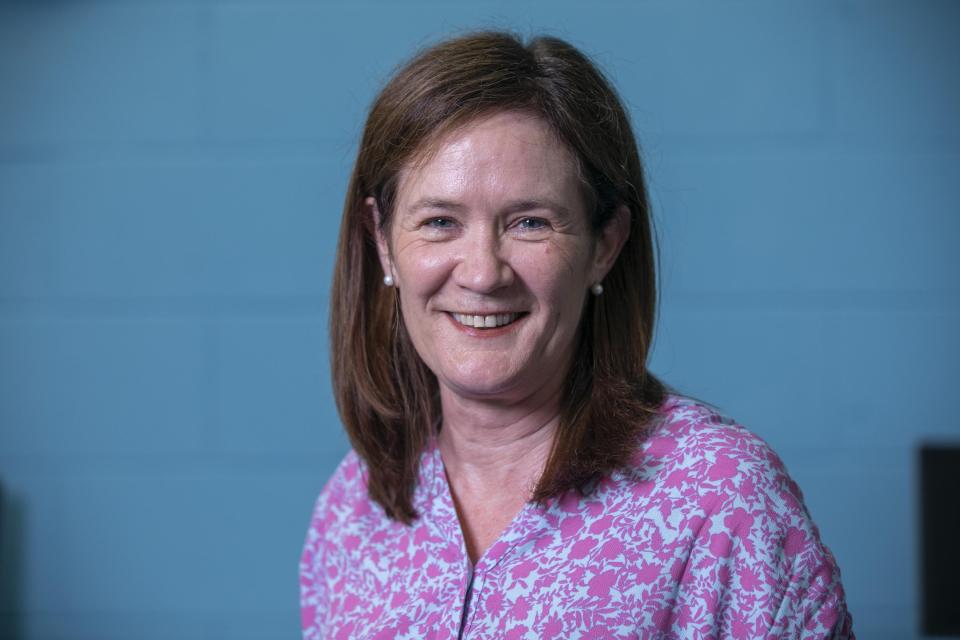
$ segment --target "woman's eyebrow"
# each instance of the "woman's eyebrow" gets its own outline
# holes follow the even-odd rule
[[[541,209],[551,210],[562,216],[570,216],[569,208],[550,198],[527,198],[508,202],[501,210],[502,213],[508,214]],[[418,200],[408,207],[408,211],[412,213],[421,209],[431,209],[455,212],[463,212],[468,208],[459,202],[438,198],[426,197]]]
[[[569,208],[549,198],[533,198],[513,201],[509,203],[503,209],[503,213],[516,213],[540,209],[544,209],[551,210],[562,216],[569,216],[570,212]]]
[[[425,197],[418,200],[408,207],[408,211],[411,213],[421,209],[437,209],[446,211],[459,212],[466,210],[466,207],[461,203],[440,198]]]

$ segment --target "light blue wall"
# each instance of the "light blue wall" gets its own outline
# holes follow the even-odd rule
[[[960,422],[951,408],[960,378],[960,290],[957,245],[960,238],[960,4],[925,2],[485,2],[102,1],[0,3],[0,630],[19,639],[296,638],[298,633],[296,564],[312,501],[346,447],[330,396],[326,340],[327,299],[340,206],[365,108],[390,69],[419,46],[458,29],[489,26],[562,35],[595,56],[615,80],[632,112],[647,159],[663,250],[663,307],[653,366],[666,380],[721,407],[769,441],[784,457],[842,570],[857,632],[864,638],[910,638],[917,633],[916,447],[925,439],[960,439]]]

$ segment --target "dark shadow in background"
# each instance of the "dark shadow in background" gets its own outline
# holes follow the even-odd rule
[[[14,497],[9,494],[0,482],[0,638],[7,640],[18,640],[23,637],[22,620],[21,616],[22,608],[23,510],[23,505]]]
[[[921,565],[921,631],[927,635],[960,637],[960,443],[931,444],[923,444],[920,449],[920,491],[921,511],[920,515]]]

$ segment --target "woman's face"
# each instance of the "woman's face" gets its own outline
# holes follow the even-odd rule
[[[478,399],[523,400],[548,387],[558,388],[570,361],[586,296],[592,284],[602,280],[625,240],[625,210],[599,236],[590,230],[575,166],[568,150],[538,117],[516,112],[503,112],[474,122],[442,139],[427,160],[402,172],[390,227],[377,239],[383,270],[394,277],[407,330],[420,356],[437,377],[443,392]],[[366,200],[375,219],[379,218],[374,199]]]

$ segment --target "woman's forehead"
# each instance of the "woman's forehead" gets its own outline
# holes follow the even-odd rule
[[[541,117],[524,112],[509,111],[496,113],[472,120],[441,136],[422,152],[400,172],[399,193],[402,201],[423,196],[439,197],[485,190],[513,192],[512,196],[532,196],[542,192],[553,192],[558,195],[577,187],[578,177],[571,152]]]

